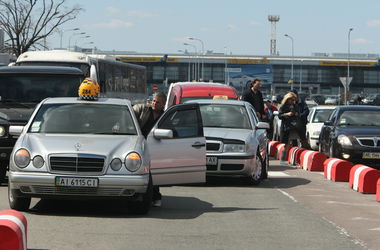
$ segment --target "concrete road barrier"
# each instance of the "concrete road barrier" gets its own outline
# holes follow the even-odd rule
[[[297,151],[297,150],[301,149],[298,147],[291,147],[289,151],[288,158],[288,163],[291,165],[296,165],[295,155]]]
[[[324,171],[323,163],[327,158],[327,156],[323,153],[315,151],[309,150],[305,150],[301,155],[301,160],[300,165],[304,170],[311,171]]]
[[[276,157],[277,152],[277,148],[276,146],[281,143],[278,141],[269,141],[268,145],[269,149],[268,148],[269,154],[272,157]]]
[[[298,148],[294,154],[294,158],[295,164],[296,165],[300,166],[301,162],[301,156],[304,151],[306,151],[306,149],[304,148]]]
[[[324,166],[324,177],[329,180],[336,181],[348,182],[349,180],[350,175],[350,171],[353,166],[351,162],[344,160],[336,158],[330,158],[326,160],[325,160],[323,164]]]
[[[282,153],[285,149],[285,144],[283,143],[281,143],[277,145],[276,148],[277,148],[276,155],[276,159],[281,160],[281,157]]]
[[[362,164],[357,164],[352,167],[350,172],[349,187],[361,193],[376,194],[377,182],[379,180],[380,176],[380,171]]]
[[[376,200],[380,202],[380,180],[379,178],[377,182],[376,193]]]
[[[23,214],[15,210],[4,210],[0,212],[0,249],[24,250],[28,249],[27,248],[27,220]]]

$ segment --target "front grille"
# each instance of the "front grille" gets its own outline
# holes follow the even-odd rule
[[[107,197],[112,196],[130,196],[134,195],[134,191],[130,190],[125,190],[122,188],[108,188],[74,187],[66,187],[46,186],[34,185],[29,187],[29,189],[25,188],[26,187],[21,188],[21,192],[42,195],[64,195],[77,196],[81,195],[86,196],[103,196]]]
[[[206,150],[209,151],[219,151],[220,145],[220,143],[206,143]]]
[[[361,146],[372,147],[380,147],[380,138],[378,137],[356,137],[357,140]]]
[[[215,165],[206,165],[207,169],[207,171],[216,171],[217,170],[217,166]]]
[[[221,170],[226,170],[226,171],[230,170],[230,171],[232,170],[236,171],[238,170],[242,170],[244,168],[244,164],[221,164]]]
[[[104,163],[104,157],[94,157],[74,156],[50,156],[50,166],[52,171],[83,173],[83,172],[98,173],[103,171]]]

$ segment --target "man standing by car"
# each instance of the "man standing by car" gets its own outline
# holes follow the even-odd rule
[[[154,94],[151,104],[137,104],[133,106],[134,111],[139,122],[142,133],[144,136],[146,138],[153,127],[162,114],[163,114],[166,101],[166,94],[159,92]],[[153,206],[157,207],[161,207],[161,194],[159,190],[159,186],[153,186],[153,195],[152,199],[153,201]]]
[[[297,102],[298,108],[298,118],[300,121],[300,123],[298,127],[298,133],[299,137],[302,147],[306,149],[310,149],[310,146],[306,137],[306,130],[307,118],[310,112],[308,107],[304,99],[300,98],[299,94],[298,93],[294,88],[293,90],[289,91],[293,93],[297,96],[296,104]]]
[[[261,86],[261,82],[260,79],[255,78],[251,83],[251,87],[243,93],[242,98],[243,101],[246,101],[250,103],[254,108],[257,114],[257,115],[261,120],[265,119],[263,97],[261,91],[259,90]]]

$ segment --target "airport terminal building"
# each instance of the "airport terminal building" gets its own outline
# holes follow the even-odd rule
[[[350,54],[349,58],[347,54],[332,54],[316,53],[309,57],[260,56],[238,55],[228,55],[213,53],[209,53],[203,56],[188,53],[180,54],[148,54],[131,52],[123,53],[112,53],[122,61],[147,66],[147,78],[148,86],[165,90],[169,83],[184,81],[194,81],[199,80],[225,83],[233,86],[240,93],[246,88],[249,81],[255,78],[260,78],[263,83],[263,93],[270,94],[287,92],[292,86],[299,91],[311,94],[336,94],[345,92],[340,77],[347,77],[348,69],[352,81],[349,87],[349,92],[353,94],[362,92],[367,93],[380,93],[380,75],[379,54]]]

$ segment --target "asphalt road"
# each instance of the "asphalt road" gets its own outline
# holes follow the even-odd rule
[[[375,201],[375,195],[366,195],[358,193],[348,188],[348,183],[338,183],[325,180],[322,173],[308,172],[298,168],[278,165],[278,161],[271,160],[270,178],[256,187],[248,186],[237,179],[225,178],[211,179],[207,184],[201,185],[178,186],[161,188],[163,195],[163,207],[153,208],[147,216],[138,216],[126,213],[122,203],[105,201],[53,201],[32,199],[31,211],[24,213],[28,221],[28,249],[213,249],[217,250],[228,249],[380,249],[380,202]],[[9,209],[7,198],[7,186],[3,184],[0,188],[0,210]]]

